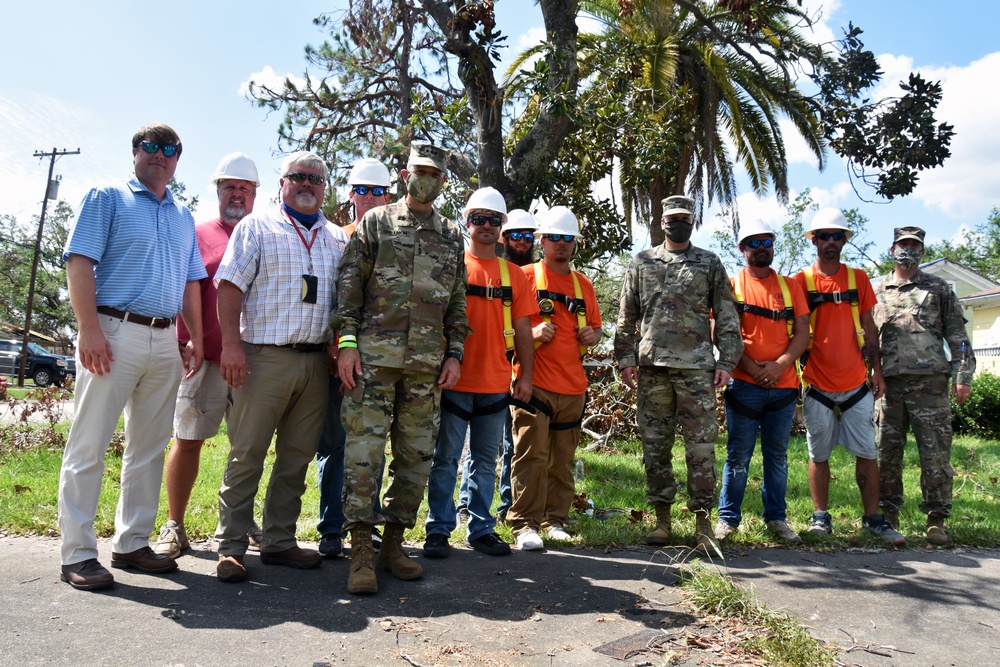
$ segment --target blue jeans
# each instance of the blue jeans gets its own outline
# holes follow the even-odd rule
[[[458,472],[458,464],[468,431],[470,447],[468,480],[469,509],[468,538],[473,539],[494,531],[496,520],[490,513],[495,485],[495,464],[507,411],[506,407],[498,412],[475,416],[468,420],[442,407],[441,423],[428,482],[428,499],[429,513],[425,528],[427,534],[450,534],[457,526],[456,508],[454,498]],[[469,414],[506,400],[507,394],[479,394],[447,390],[442,393],[442,401],[447,399]]]
[[[498,481],[500,501],[497,510],[498,517],[504,515],[512,503],[511,466],[514,451],[512,431],[512,413],[508,408],[506,416],[500,457],[501,461],[500,476]],[[470,458],[466,458],[463,470],[459,494],[459,508],[468,508],[469,498],[469,480]]]
[[[318,444],[316,457],[318,485],[320,491],[318,532],[321,536],[334,535],[343,536],[343,527],[345,520],[343,510],[344,454],[346,442],[346,434],[341,419],[341,407],[343,399],[340,389],[341,383],[337,375],[330,375],[329,402],[322,432]],[[380,497],[382,473],[380,472],[374,503],[377,513],[381,513]]]
[[[799,392],[794,388],[767,389],[742,380],[731,380],[728,387],[729,394],[750,412],[757,413],[756,419],[739,413],[727,401],[726,416],[728,429],[727,458],[724,466],[718,513],[720,520],[734,527],[739,526],[742,518],[741,510],[748,478],[748,471],[759,431],[763,464],[762,498],[764,510],[763,521],[786,520],[787,450],[796,401],[789,398]],[[789,401],[781,408],[768,410],[766,406],[779,404],[783,400]]]

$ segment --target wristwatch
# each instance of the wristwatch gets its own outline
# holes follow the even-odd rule
[[[457,359],[461,365],[463,361],[463,353],[454,351],[450,351],[446,353],[446,358],[450,358]]]

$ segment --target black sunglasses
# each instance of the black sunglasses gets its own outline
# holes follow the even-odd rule
[[[825,242],[830,240],[837,241],[846,240],[846,234],[842,232],[816,232],[815,237]]]
[[[507,236],[510,240],[517,242],[523,240],[528,243],[533,243],[535,237],[533,233],[527,232],[520,232],[517,231],[513,232],[509,232]]]
[[[753,249],[766,248],[772,248],[775,242],[771,239],[753,239],[751,240],[745,241],[744,245],[745,245]]]
[[[556,242],[563,241],[567,243],[572,243],[575,239],[575,235],[565,234],[544,234],[543,237],[551,242]]]
[[[141,144],[143,151],[149,154],[154,154],[159,150],[161,150],[164,157],[170,158],[175,156],[178,151],[178,146],[170,144],[161,144],[154,142],[146,141],[142,141]]]
[[[362,196],[366,195],[370,192],[373,196],[380,197],[386,194],[388,188],[381,186],[373,186],[357,185],[352,187],[352,192]]]
[[[323,184],[325,180],[323,176],[315,174],[307,174],[296,172],[298,173],[289,173],[284,176],[295,183],[303,183],[308,179],[309,183],[315,185]]]
[[[469,223],[476,227],[480,227],[487,223],[492,227],[497,228],[501,227],[503,221],[500,216],[471,215],[467,218]]]

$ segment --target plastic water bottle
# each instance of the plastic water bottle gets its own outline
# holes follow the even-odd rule
[[[574,469],[574,479],[578,481],[583,480],[585,476],[585,466],[584,462],[582,458],[578,458],[575,464]]]

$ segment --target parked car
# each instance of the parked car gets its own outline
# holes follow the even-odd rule
[[[63,355],[54,354],[39,344],[29,342],[26,369],[26,377],[32,378],[36,386],[44,387],[54,383],[62,384],[69,373],[70,361],[72,361],[72,374],[75,378],[75,361]],[[0,339],[0,372],[15,377],[19,372],[22,344],[21,340]]]

